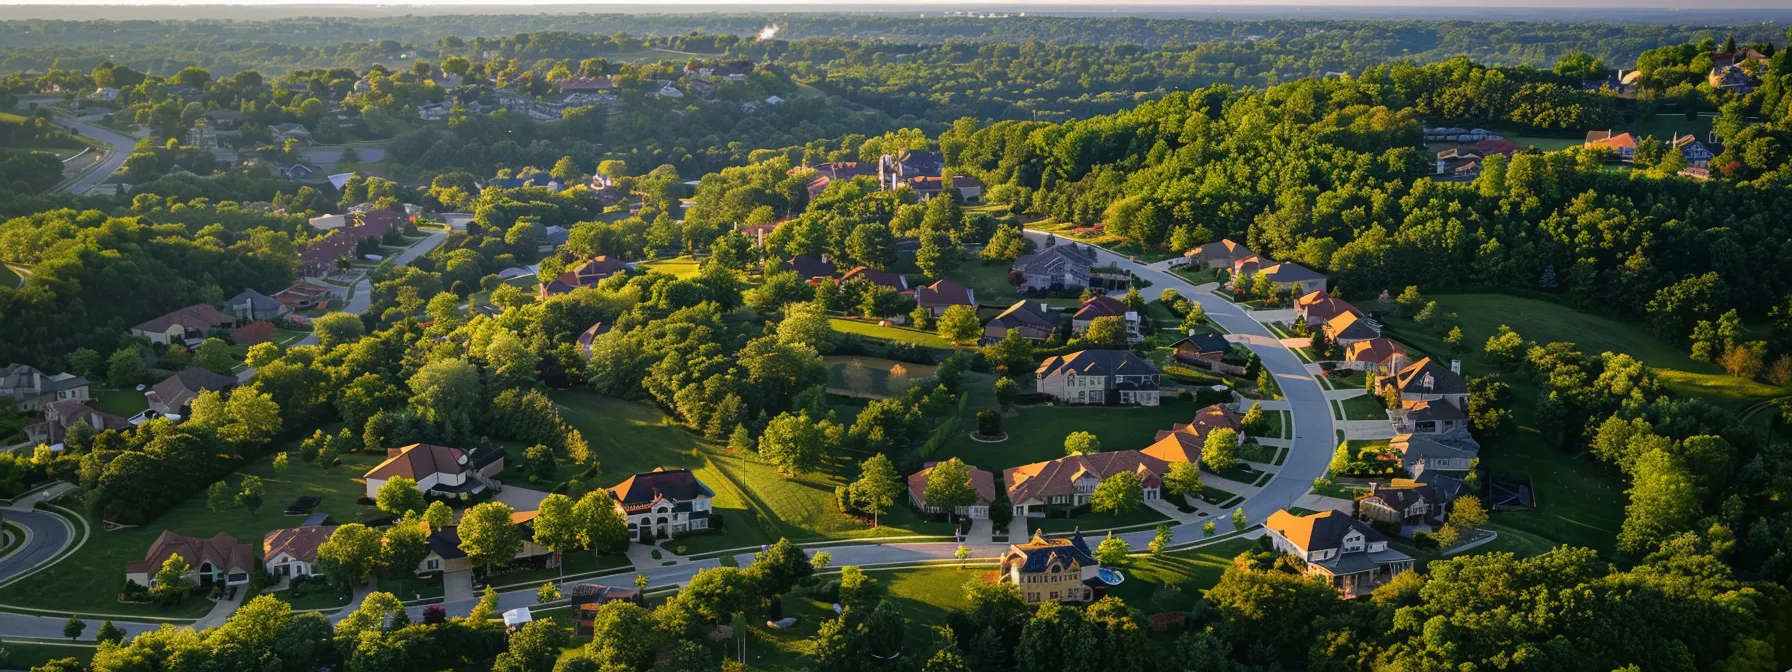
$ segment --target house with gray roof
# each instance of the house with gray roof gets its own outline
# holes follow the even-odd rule
[[[24,364],[11,364],[0,368],[0,397],[8,397],[13,400],[15,410],[22,412],[34,412],[42,410],[45,404],[57,401],[89,398],[89,383],[85,378],[68,373],[46,374],[35,368]]]
[[[1280,510],[1270,516],[1264,527],[1276,550],[1301,561],[1306,575],[1320,577],[1343,597],[1350,598],[1368,594],[1401,572],[1413,570],[1415,562],[1412,557],[1389,547],[1387,537],[1368,524],[1334,509],[1301,516]]]
[[[1082,535],[1078,533],[1069,538],[1046,538],[1037,530],[1028,542],[1011,545],[1001,559],[1000,580],[1016,584],[1025,603],[1034,604],[1050,601],[1080,603],[1092,602],[1105,592],[1105,588],[1122,580],[1117,570],[1103,569],[1093,555]]]
[[[246,289],[225,302],[225,311],[244,321],[272,320],[286,314],[288,310],[285,304],[252,289]]]
[[[199,367],[189,367],[154,385],[146,394],[150,409],[164,415],[184,415],[192,400],[205,391],[222,391],[235,386],[240,381],[234,376],[218,374]]]
[[[1389,446],[1400,457],[1402,469],[1416,478],[1434,471],[1446,472],[1452,475],[1464,474],[1471,469],[1479,451],[1480,445],[1464,431],[1448,434],[1400,434],[1391,439]]]
[[[1300,293],[1327,289],[1328,278],[1323,274],[1293,262],[1284,262],[1270,266],[1262,267],[1256,271],[1283,291],[1294,291],[1298,289]]]
[[[1121,350],[1085,350],[1079,352],[1047,358],[1036,371],[1036,389],[1057,399],[1060,404],[1109,404],[1158,406],[1162,372],[1148,361],[1129,351]]]
[[[1024,292],[1040,292],[1073,290],[1089,286],[1091,271],[1095,258],[1093,252],[1084,252],[1072,242],[1048,247],[1038,253],[1020,257],[1011,265],[1011,273],[1020,276],[1019,288]]]
[[[1021,301],[1012,305],[985,324],[982,342],[986,344],[1000,341],[1011,331],[1018,330],[1022,337],[1032,341],[1045,341],[1051,338],[1057,327],[1056,321],[1048,317],[1051,313],[1044,304],[1033,305],[1026,301]]]

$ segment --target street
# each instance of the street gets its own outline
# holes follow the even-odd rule
[[[89,172],[64,186],[62,190],[77,194],[83,194],[111,176],[119,169],[135,148],[137,140],[112,130],[101,127],[67,116],[60,116],[55,119],[57,124],[74,129],[81,135],[107,143],[111,148],[99,165]]]
[[[419,257],[430,252],[446,240],[447,234],[437,231],[424,231],[425,240],[418,242],[392,258],[392,263],[399,266],[407,265]],[[353,288],[353,295],[340,312],[358,315],[366,311],[371,303],[371,285],[365,276],[356,282]],[[292,345],[317,345],[318,342],[314,334],[309,334]]]

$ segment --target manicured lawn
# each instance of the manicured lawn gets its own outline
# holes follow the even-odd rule
[[[1153,263],[1181,255],[1181,251],[1172,251],[1166,248],[1147,249],[1126,241],[1116,236],[1106,234],[1078,236],[1072,233],[1078,228],[1075,224],[1058,222],[1050,219],[1025,225],[1027,229],[1049,232],[1055,235],[1062,241],[1069,240],[1101,246],[1118,254],[1127,256],[1142,264]]]
[[[781,474],[772,466],[753,455],[729,454],[718,452],[711,456],[715,465],[741,486],[746,495],[769,519],[773,539],[782,536],[798,542],[834,538],[852,538],[922,534],[942,535],[951,533],[951,526],[943,522],[933,523],[923,521],[909,508],[899,504],[880,517],[878,528],[872,528],[869,520],[862,520],[841,511],[835,499],[834,487],[847,483],[847,479],[835,474],[851,472],[848,476],[856,477],[856,470],[839,456],[819,473],[792,476]]]
[[[87,543],[63,560],[29,579],[0,589],[0,603],[33,608],[185,618],[195,618],[209,611],[211,602],[196,597],[166,610],[151,604],[122,604],[115,599],[124,586],[123,565],[140,560],[152,542],[164,529],[188,536],[209,537],[222,531],[259,550],[262,538],[271,530],[297,525],[302,518],[282,515],[282,509],[299,496],[308,495],[322,498],[316,512],[328,512],[338,524],[384,516],[372,507],[362,507],[354,503],[364,490],[359,476],[381,459],[376,455],[359,453],[342,456],[342,464],[329,470],[296,460],[283,472],[274,471],[271,456],[260,458],[226,479],[234,488],[246,474],[264,479],[264,505],[255,513],[239,508],[217,513],[206,508],[203,490],[147,524],[105,533],[94,520]]]
[[[1127,579],[1119,585],[1110,588],[1109,595],[1122,598],[1131,606],[1147,614],[1168,611],[1192,609],[1202,598],[1202,591],[1216,585],[1226,569],[1232,566],[1234,557],[1254,546],[1254,541],[1235,539],[1200,548],[1169,552],[1159,556],[1133,556],[1121,570]],[[1174,591],[1164,591],[1165,586],[1174,586]],[[1146,549],[1133,549],[1138,553]]]
[[[1532,146],[1546,152],[1556,151],[1572,147],[1581,147],[1584,143],[1584,139],[1572,138],[1560,138],[1539,136],[1509,135],[1509,139],[1521,146]]]
[[[680,278],[693,277],[700,273],[699,261],[687,255],[674,258],[636,263],[636,265],[640,270],[664,273]]]
[[[1072,297],[1058,297],[1042,299],[1025,297],[1008,280],[1009,264],[998,262],[990,262],[967,257],[960,266],[949,274],[950,279],[973,290],[978,304],[985,306],[997,306],[1006,307],[1023,299],[1039,301],[1058,307],[1079,305],[1079,301]]]
[[[346,605],[350,598],[350,594],[331,590],[327,586],[307,585],[300,590],[302,596],[292,597],[291,590],[268,591],[263,594],[270,595],[288,603],[296,610],[334,610]],[[404,594],[399,599],[410,599],[409,594]],[[382,590],[391,590],[382,585]]]
[[[823,357],[830,371],[828,390],[833,393],[851,396],[881,398],[901,395],[911,384],[934,374],[939,367],[866,356],[842,356]]]
[[[993,566],[985,564],[961,568],[953,566],[867,571],[885,590],[892,602],[901,609],[908,621],[905,640],[905,658],[924,660],[937,648],[931,626],[944,624],[947,613],[968,608],[966,584],[973,580],[986,580],[994,575]],[[808,657],[821,622],[835,617],[830,604],[815,600],[807,590],[799,590],[782,597],[782,611],[785,616],[799,619],[794,627],[784,630],[771,630],[763,627],[763,619],[749,618],[751,638],[747,645],[746,659],[753,669],[774,670],[813,670],[813,658]]]
[[[1368,420],[1387,419],[1387,412],[1373,395],[1362,395],[1337,401],[1344,411],[1344,420]]]
[[[84,669],[96,653],[96,647],[86,644],[72,644],[66,645],[13,641],[7,641],[0,648],[4,650],[4,655],[0,657],[0,666],[7,669],[26,670],[42,666],[52,660],[67,658],[74,658],[81,662],[80,669]],[[99,627],[98,623],[88,623],[90,631]]]
[[[100,392],[89,402],[89,406],[97,410],[122,417],[129,418],[148,408],[147,400],[143,392],[139,392],[131,389]]]
[[[1532,533],[1495,522],[1490,522],[1485,529],[1497,532],[1499,536],[1494,540],[1465,552],[1471,554],[1502,552],[1510,552],[1521,558],[1532,557],[1555,549],[1559,544]],[[1504,520],[1506,513],[1495,513],[1492,521]]]
[[[1027,526],[1027,530],[1041,530],[1047,534],[1064,533],[1080,530],[1086,531],[1133,527],[1147,525],[1169,520],[1167,516],[1153,508],[1142,506],[1138,509],[1118,516],[1088,512],[1069,518],[1029,518]],[[1098,539],[1090,538],[1090,544],[1098,543]]]
[[[1290,411],[1277,410],[1273,411],[1266,411],[1266,415],[1270,418],[1269,427],[1263,435],[1267,438],[1290,438],[1289,426],[1291,422],[1291,415]]]
[[[1004,418],[1003,428],[1010,438],[1002,443],[988,444],[972,440],[967,431],[947,442],[936,457],[940,459],[958,457],[971,464],[998,474],[1004,469],[1064,456],[1063,443],[1066,436],[1075,431],[1088,431],[1100,439],[1102,450],[1142,449],[1155,441],[1157,431],[1171,429],[1174,423],[1190,423],[1196,410],[1192,403],[1175,399],[1166,399],[1158,407],[1093,406],[1089,407],[1051,406],[1020,408],[1018,417]]]
[[[833,318],[829,321],[836,331],[853,334],[866,338],[908,343],[925,347],[945,349],[953,348],[952,344],[934,333],[908,327],[884,326],[871,322]]]

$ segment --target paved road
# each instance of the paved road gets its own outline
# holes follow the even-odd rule
[[[445,241],[447,234],[439,231],[424,231],[426,238],[392,258],[392,262],[399,266],[407,265],[419,257],[433,250]],[[371,288],[368,278],[364,277],[356,283],[353,289],[354,295],[340,312],[358,315],[366,311],[371,303]],[[308,334],[293,345],[315,345],[319,343],[314,334]]]
[[[115,173],[122,165],[135,148],[137,140],[112,130],[90,124],[68,116],[59,116],[56,120],[57,124],[75,129],[82,135],[107,143],[111,148],[99,165],[88,173],[64,186],[63,190],[76,194],[83,194]]]
[[[59,516],[39,511],[25,511],[8,508],[1,515],[5,520],[19,525],[28,531],[29,539],[27,543],[8,555],[0,559],[0,583],[47,561],[63,550],[73,536],[73,531],[66,520]]]

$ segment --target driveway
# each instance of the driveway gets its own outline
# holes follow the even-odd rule
[[[476,602],[478,595],[473,588],[473,570],[467,569],[450,572],[445,572],[443,576],[444,588],[444,603],[452,604],[467,602]]]
[[[424,231],[425,239],[415,244],[391,258],[392,263],[399,266],[407,265],[419,257],[433,250],[445,241],[447,234],[439,231]],[[357,281],[353,287],[353,296],[340,312],[358,315],[366,311],[371,305],[371,288],[369,276]],[[318,342],[314,334],[309,334],[292,345],[317,345]]]
[[[493,495],[493,499],[508,505],[515,511],[533,511],[538,509],[540,502],[550,493],[509,484],[505,484],[500,492]]]

